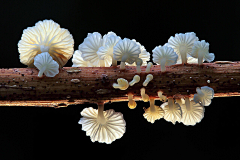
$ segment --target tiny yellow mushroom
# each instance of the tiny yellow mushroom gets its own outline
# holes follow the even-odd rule
[[[157,92],[160,99],[160,101],[165,102],[167,101],[167,97],[161,94],[164,92],[160,91],[159,91]]]
[[[133,99],[133,95],[134,94],[130,93],[128,95],[128,101],[129,99],[128,106],[130,109],[135,109],[137,105],[135,101]]]
[[[154,63],[150,62],[147,64],[146,71],[146,73],[149,73],[151,68],[153,64]]]
[[[152,74],[148,74],[145,81],[143,82],[143,86],[147,86],[149,82],[153,79],[153,75]]]
[[[139,82],[140,80],[140,76],[138,75],[136,75],[132,78],[134,79],[130,82],[129,83],[130,86],[133,86],[134,84]]]
[[[149,101],[149,97],[146,93],[145,95],[145,88],[141,88],[140,90],[142,98],[142,99],[144,102],[148,102]]]
[[[117,80],[118,84],[116,83],[113,84],[113,88],[119,88],[121,90],[126,90],[129,86],[128,81],[126,79],[122,78],[118,78]]]

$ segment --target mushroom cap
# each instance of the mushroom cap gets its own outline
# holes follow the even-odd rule
[[[97,121],[98,111],[99,110],[93,109],[92,107],[86,108],[84,108],[80,115],[84,116],[80,119],[78,123],[83,125],[82,126],[82,130],[85,131],[87,136],[90,136],[91,141],[93,142],[97,141],[101,143],[105,143],[110,144],[117,139],[121,138],[125,132],[126,128],[126,123],[121,112],[116,112],[112,109],[104,111],[103,110],[103,114],[106,120],[107,120],[105,124],[101,124]]]
[[[152,50],[153,54],[153,62],[159,64],[160,64],[161,59],[165,58],[166,60],[165,66],[166,64],[166,66],[170,66],[176,64],[178,57],[178,55],[174,52],[173,48],[166,46],[161,46],[161,45],[156,47]]]
[[[134,100],[130,100],[128,103],[128,107],[131,109],[135,109],[137,105],[137,104]]]
[[[167,44],[168,46],[173,48],[174,50],[178,55],[178,59],[181,59],[180,49],[183,49],[183,46],[185,51],[186,51],[186,55],[190,54],[192,52],[192,48],[194,44],[195,41],[198,41],[198,37],[195,36],[197,35],[193,32],[188,32],[184,34],[180,33],[181,34],[175,34],[175,37],[171,36],[168,40],[168,44]]]
[[[113,58],[118,61],[122,61],[122,57],[125,56],[127,56],[126,62],[130,64],[134,63],[136,57],[137,58],[138,58],[141,51],[139,46],[136,42],[131,40],[127,38],[122,39],[124,40],[119,40],[117,44],[113,47]]]
[[[40,71],[45,65],[46,69],[43,73],[48,77],[53,77],[57,74],[59,73],[59,64],[54,60],[53,59],[48,52],[43,52],[43,53],[36,55],[34,59],[34,64]]]
[[[79,49],[82,53],[82,57],[84,61],[88,61],[94,65],[95,66],[100,67],[100,63],[101,59],[99,59],[97,52],[102,45],[103,47],[103,40],[101,34],[97,32],[93,32],[95,33],[88,33],[87,37],[85,38],[83,43],[79,45]],[[111,57],[106,57],[108,58],[104,59],[105,66],[107,67],[111,66],[112,61]]]
[[[20,54],[19,56],[21,63],[33,68],[34,58],[37,55],[43,52],[48,52],[54,60],[58,63],[60,68],[63,67],[72,56],[74,50],[73,45],[74,47],[74,41],[72,36],[68,30],[63,28],[60,28],[59,24],[55,22],[52,20],[45,20],[37,22],[34,27],[27,27],[29,28],[23,30],[23,34],[18,44],[18,50]]]
[[[163,117],[165,113],[163,109],[161,107],[154,105],[155,111],[151,111],[150,107],[149,107],[146,109],[144,109],[145,111],[144,115],[143,113],[144,118],[146,118],[148,122],[154,123],[156,119],[157,120],[161,118],[163,118]]]
[[[167,101],[167,97],[162,94],[163,92],[162,91],[158,91],[157,93],[159,98],[160,98],[160,101],[166,102]]]
[[[139,82],[140,80],[140,76],[138,75],[136,75],[132,78],[134,79],[130,82],[129,83],[130,86],[133,86],[134,84]]]
[[[197,94],[194,94],[194,99],[192,99],[196,102],[194,103],[200,103],[201,106],[209,106],[211,103],[211,99],[213,99],[214,94],[214,90],[211,88],[207,86],[203,86],[202,88],[201,86],[201,90],[199,87],[196,88],[197,92]]]
[[[129,84],[127,80],[123,78],[118,78],[117,80],[118,84],[117,85],[122,87],[119,88],[120,87],[116,87],[118,88],[121,90],[126,90],[129,86]],[[114,85],[113,83],[113,86],[115,89]]]
[[[137,43],[138,46],[139,44],[140,49],[141,53],[140,51],[139,58],[143,60],[142,66],[146,66],[147,65],[147,61],[151,60],[150,59],[150,53],[146,51],[145,47],[143,46],[138,42],[134,39],[131,39]],[[126,64],[126,65],[131,66],[136,66],[136,62],[135,62],[131,64],[127,63]]]
[[[175,121],[181,122],[182,115],[182,111],[180,106],[177,102],[176,105],[174,102],[173,107],[169,107],[168,102],[163,103],[160,107],[162,107],[165,113],[164,118],[165,120],[173,123],[174,124],[177,122]]]
[[[73,63],[72,67],[96,67],[94,66],[88,61],[84,61],[81,55],[82,55],[82,52],[80,50],[76,50],[73,55],[72,61]]]
[[[196,63],[197,65],[198,61],[198,58],[195,58],[189,55],[187,55],[187,63],[191,64]],[[178,59],[176,64],[182,64],[182,59],[180,59],[182,58]]]
[[[198,54],[203,54],[203,61],[207,61],[210,62],[214,60],[215,56],[213,53],[209,53],[209,43],[205,42],[205,40],[201,40],[203,41],[195,41],[193,46],[192,51],[190,54],[192,57],[198,58]],[[202,52],[199,52],[200,51]]]
[[[182,117],[181,122],[185,125],[195,125],[195,124],[200,122],[203,118],[204,116],[204,112],[205,110],[203,106],[202,107],[199,103],[195,103],[192,99],[192,101],[190,101],[190,110],[188,110],[185,104],[183,104],[181,105],[182,113]]]

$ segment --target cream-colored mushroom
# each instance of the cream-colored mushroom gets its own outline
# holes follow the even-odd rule
[[[146,71],[146,73],[149,73],[151,68],[153,64],[154,63],[150,62],[147,64]]]
[[[148,102],[149,101],[149,97],[146,93],[145,95],[145,88],[141,88],[140,91],[142,98],[142,99],[144,102]]]
[[[118,78],[117,80],[118,84],[116,83],[113,84],[114,89],[115,88],[119,88],[121,90],[126,90],[129,86],[128,81],[126,79],[122,78]]]
[[[158,93],[158,97],[160,98],[160,101],[165,102],[167,101],[167,97],[161,94],[164,92],[161,91],[156,92]]]
[[[130,109],[135,109],[137,105],[137,104],[133,99],[133,95],[134,94],[130,93],[128,95],[128,101],[129,99],[128,106]]]
[[[149,82],[153,79],[153,75],[152,74],[148,74],[146,77],[146,79],[143,83],[143,86],[147,86]]]
[[[132,78],[134,79],[130,82],[129,83],[130,86],[132,86],[140,81],[140,76],[138,75],[136,75]]]

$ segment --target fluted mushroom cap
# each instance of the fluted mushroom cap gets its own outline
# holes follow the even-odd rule
[[[82,55],[81,51],[80,50],[76,50],[73,55],[72,61],[73,63],[72,67],[96,67],[94,66],[88,61],[84,61],[81,55]]]
[[[113,47],[113,58],[118,61],[122,61],[122,56],[124,60],[123,62],[126,62],[130,64],[134,63],[136,57],[137,58],[138,58],[141,51],[139,46],[136,42],[131,40],[127,38],[122,39],[124,40],[119,40],[117,44]]]
[[[154,109],[156,110],[152,111],[151,108],[152,107],[150,107],[146,109],[145,110],[144,108],[145,112],[143,115],[145,119],[147,119],[148,122],[154,123],[156,119],[157,120],[163,118],[163,117],[165,113],[164,111],[161,107],[154,105]]]
[[[198,87],[196,88],[197,94],[194,94],[194,99],[192,99],[196,102],[194,103],[198,103],[202,106],[209,106],[211,103],[211,99],[213,99],[214,94],[214,90],[211,88],[207,86],[204,86],[200,88]]]
[[[101,124],[97,121],[98,111],[99,110],[93,109],[92,107],[86,108],[84,108],[80,115],[84,116],[80,119],[78,123],[83,125],[82,126],[82,130],[85,131],[87,136],[90,136],[91,141],[93,142],[97,141],[101,143],[105,143],[110,144],[117,139],[121,138],[125,132],[126,128],[126,123],[121,112],[116,112],[112,109],[104,111],[103,110],[103,114],[106,120],[107,120],[105,124]]]
[[[30,67],[34,67],[33,62],[34,64],[34,57],[39,54],[43,52],[48,52],[54,60],[58,63],[60,68],[63,67],[72,56],[74,49],[73,50],[74,42],[73,38],[72,36],[68,30],[63,28],[60,28],[59,24],[55,22],[52,20],[45,20],[37,22],[34,27],[27,27],[29,28],[23,30],[23,34],[18,44],[18,50],[20,54],[19,58],[20,58],[21,63],[22,63],[29,66]]]

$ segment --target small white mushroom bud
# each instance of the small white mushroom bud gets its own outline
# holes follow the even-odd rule
[[[141,68],[140,68],[143,63],[142,59],[140,58],[136,58],[135,62],[137,66],[136,65],[137,73],[141,73]]]
[[[130,86],[133,86],[134,84],[139,82],[140,80],[140,76],[138,75],[136,75],[132,78],[134,79],[130,82],[129,83]]]
[[[160,99],[160,101],[165,102],[167,101],[167,97],[161,94],[164,92],[160,91],[159,91],[157,92]]]
[[[122,78],[118,78],[117,80],[118,84],[114,83],[113,86],[113,88],[119,88],[121,90],[126,90],[129,86],[128,81],[126,79]]]
[[[143,82],[143,86],[147,86],[149,82],[153,79],[153,75],[152,74],[148,74],[145,81]]]
[[[135,101],[133,99],[133,95],[134,94],[130,93],[128,95],[128,101],[129,99],[128,106],[130,109],[135,109],[137,105]]]
[[[149,101],[149,97],[146,93],[145,95],[145,88],[141,88],[140,90],[142,98],[142,99],[144,102],[148,102]]]
[[[147,64],[146,71],[146,73],[149,73],[151,68],[153,64],[154,63],[150,62]]]

